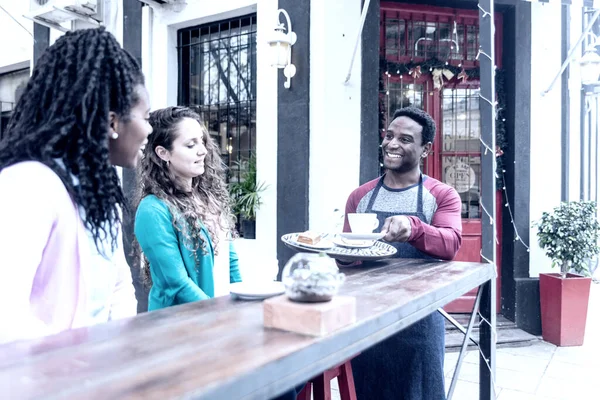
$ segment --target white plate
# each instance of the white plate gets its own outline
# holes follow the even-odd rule
[[[352,240],[378,240],[384,237],[386,233],[357,233],[345,232],[341,232],[339,233],[338,233],[341,237]]]
[[[332,240],[335,245],[350,248],[367,248],[373,246],[375,242],[374,240],[352,240],[341,237],[335,236]]]
[[[255,281],[251,282],[241,282],[230,284],[230,293],[241,299],[250,300],[259,300],[264,299],[278,295],[283,294],[285,290],[283,283],[276,281],[270,281],[258,282]]]

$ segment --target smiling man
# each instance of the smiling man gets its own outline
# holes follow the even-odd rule
[[[435,121],[425,111],[412,107],[396,110],[381,145],[386,173],[381,177],[366,183],[352,192],[347,200],[344,232],[351,232],[347,216],[350,213],[376,213],[379,221],[378,231],[385,232],[384,240],[390,242],[398,251],[396,256],[402,258],[452,259],[460,249],[462,235],[461,224],[461,200],[455,189],[433,178],[422,174],[419,162],[430,154],[436,131]],[[353,374],[358,399],[431,400],[445,399],[443,367],[445,346],[444,335],[445,331],[443,316],[435,312],[393,336],[363,352],[352,361]]]

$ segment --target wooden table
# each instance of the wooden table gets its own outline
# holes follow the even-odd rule
[[[328,336],[316,338],[262,327],[262,302],[239,301],[226,297],[179,306],[143,314],[129,319],[66,332],[43,339],[11,343],[0,347],[0,391],[2,398],[27,399],[83,398],[88,399],[115,399],[119,398],[160,399],[183,398],[206,399],[266,399],[278,395],[349,358],[433,312],[470,290],[481,285],[491,286],[496,272],[491,264],[394,259],[343,270],[348,276],[340,294],[355,296],[357,300],[357,322]],[[483,351],[493,355],[495,348],[491,340]]]

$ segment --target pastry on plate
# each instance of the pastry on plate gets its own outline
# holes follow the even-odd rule
[[[297,240],[298,243],[302,243],[310,245],[316,245],[321,239],[321,234],[316,232],[309,231],[305,231],[305,232],[299,234],[296,240]]]

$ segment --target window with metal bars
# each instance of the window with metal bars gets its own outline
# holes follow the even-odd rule
[[[256,139],[256,13],[244,16],[184,29],[178,30],[179,88],[178,101],[180,105],[192,106],[199,110],[211,136],[219,144],[224,162],[229,166],[230,172],[228,177],[230,181],[238,181],[240,177],[239,163],[248,160],[255,153]]]
[[[447,61],[451,64],[474,65],[478,54],[478,18],[476,13],[468,12],[458,12],[454,13],[437,10],[433,12],[425,8],[405,9],[401,8],[387,9],[383,7],[382,12],[382,30],[381,53],[387,60],[405,62],[412,60],[416,61],[436,58],[443,61]]]
[[[456,189],[461,198],[462,206],[462,218],[481,219],[481,211],[479,202],[481,177],[481,158],[480,141],[481,133],[479,103],[479,88],[460,88],[452,87],[443,89],[442,94],[441,139],[439,152],[441,156],[442,180]]]

